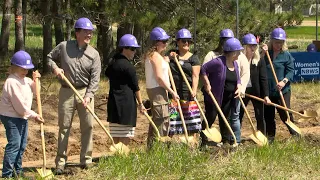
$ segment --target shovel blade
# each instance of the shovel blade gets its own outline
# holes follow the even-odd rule
[[[206,138],[207,137],[211,140],[218,143],[221,142],[222,138],[222,137],[219,131],[215,128],[209,128],[211,129],[205,128],[207,129],[201,131],[205,134]]]
[[[47,169],[40,168],[42,169],[36,169],[39,174],[41,177],[42,178],[48,180],[49,179],[53,179],[54,177],[54,175],[51,170]]]
[[[171,138],[167,136],[161,136],[163,137],[158,137],[157,140],[161,142],[167,142],[171,141]]]
[[[196,141],[193,136],[188,136],[187,138],[184,136],[180,136],[179,138],[181,142],[186,143],[184,144],[191,145],[196,144]]]
[[[124,155],[128,155],[130,151],[130,149],[125,145],[121,142],[120,142],[116,144],[111,146],[110,149],[111,153],[114,154],[118,153],[119,154]]]
[[[308,110],[304,110],[302,114],[303,114],[308,117],[313,118],[318,116],[318,113],[315,111]]]
[[[264,145],[268,145],[268,140],[266,136],[260,131],[256,131],[254,135],[255,135],[255,137],[262,143],[263,147]]]
[[[300,128],[298,127],[292,122],[288,119],[284,122],[290,127],[290,128],[300,135],[302,134]]]

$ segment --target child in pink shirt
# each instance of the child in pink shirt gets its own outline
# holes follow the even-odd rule
[[[31,108],[33,98],[33,94],[35,91],[35,78],[40,77],[40,73],[33,72],[33,80],[27,77],[28,70],[34,68],[30,55],[24,51],[18,51],[13,56],[11,60],[11,66],[9,70],[10,74],[6,80],[3,88],[0,105],[0,118],[6,130],[6,135],[8,142],[6,146],[3,161],[2,178],[7,178],[16,177],[22,175],[22,157],[27,144],[28,126],[28,118],[34,118],[38,123],[44,122],[40,115],[33,111]]]

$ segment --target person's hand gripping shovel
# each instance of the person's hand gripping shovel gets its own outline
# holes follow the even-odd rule
[[[207,128],[201,131],[210,139],[215,142],[221,142],[222,138],[220,132],[216,129],[218,128],[213,127],[209,127],[207,119],[202,109],[200,104],[195,95],[194,99],[200,111],[202,117],[205,123],[206,127]],[[191,94],[193,93],[192,89],[189,83],[181,66],[177,58],[176,54],[173,54],[174,58],[174,59],[181,74]]]
[[[287,119],[285,122],[291,129],[300,135],[302,134],[300,128],[295,125],[290,119],[290,116],[288,111],[286,111]],[[264,49],[262,50],[264,50],[268,60],[274,77],[276,84],[279,84],[279,82],[274,69],[272,60],[271,60],[268,50]],[[282,103],[285,108],[287,108],[283,95],[281,89],[278,89]]]
[[[115,143],[111,135],[104,126],[100,120],[91,108],[90,106],[86,106],[86,107],[88,110],[90,112],[97,122],[102,128],[109,138],[111,139],[112,143],[111,147],[109,148],[112,154],[122,154],[126,155],[128,154],[130,150],[126,145],[121,142],[120,142],[116,144]],[[79,93],[73,86],[70,82],[64,75],[65,74],[61,73],[60,76],[69,86],[74,92],[81,101],[84,102],[84,100],[82,96]]]

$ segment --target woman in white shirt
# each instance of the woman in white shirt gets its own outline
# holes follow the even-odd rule
[[[167,42],[170,37],[163,29],[159,27],[155,27],[150,34],[151,45],[145,55],[145,67],[146,83],[147,93],[151,103],[151,109],[153,117],[153,120],[160,132],[161,137],[168,132],[165,124],[169,122],[168,100],[168,92],[176,99],[180,99],[176,92],[170,87],[169,72],[169,57],[164,57],[162,53],[164,52],[167,46]],[[150,148],[152,144],[153,140],[155,136],[153,127],[150,124],[148,135],[148,147]]]

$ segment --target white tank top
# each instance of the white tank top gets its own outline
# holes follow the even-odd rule
[[[146,84],[146,88],[148,89],[155,88],[160,86],[156,80],[155,73],[154,69],[153,68],[149,58],[148,57],[145,61],[145,66]],[[165,83],[169,84],[170,83],[169,76],[169,63],[167,62],[163,59],[162,62],[162,72],[163,72],[162,76],[165,82]]]

